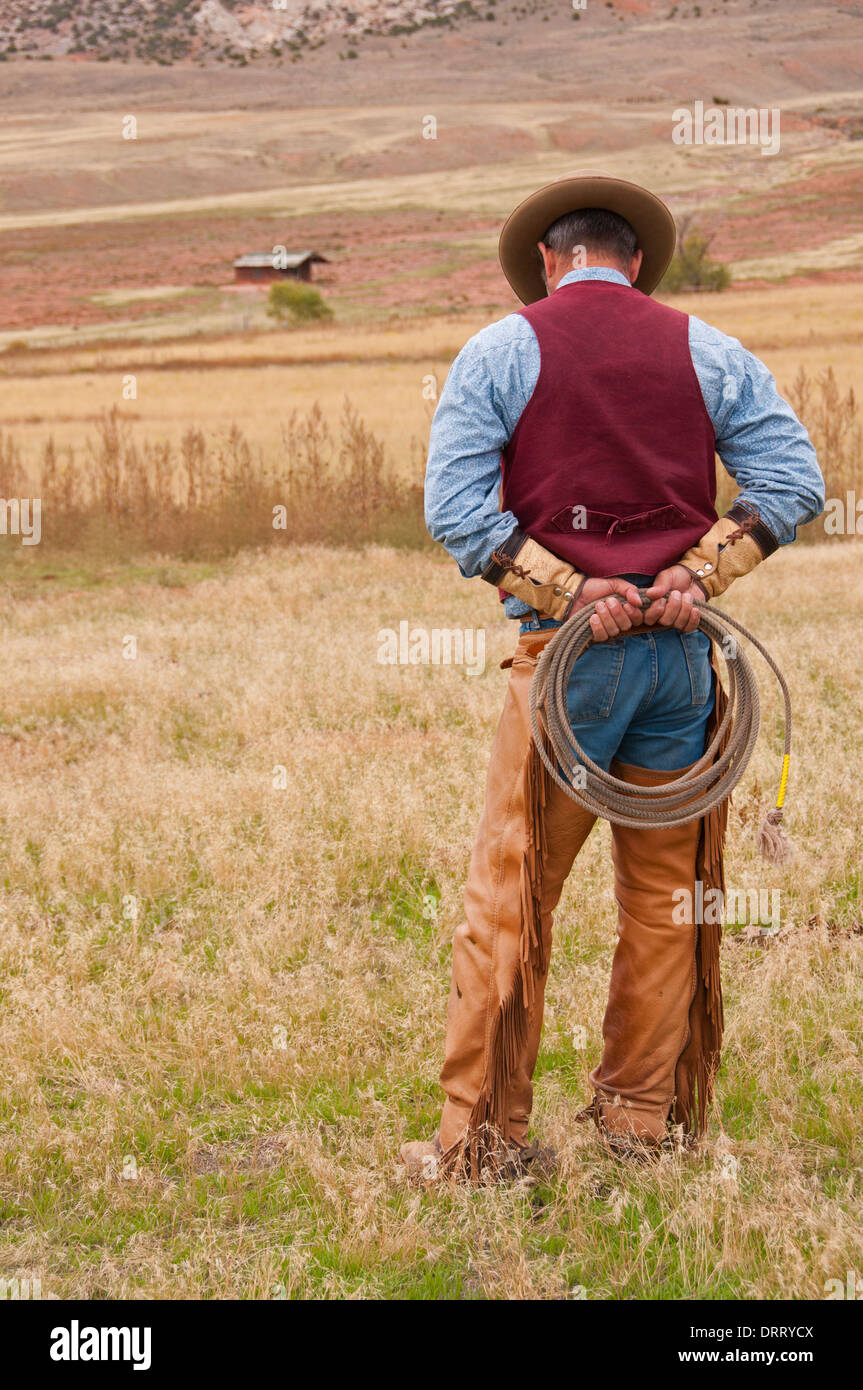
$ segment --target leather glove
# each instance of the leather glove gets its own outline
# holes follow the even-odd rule
[[[778,548],[778,542],[756,511],[744,503],[735,503],[726,514],[715,523],[700,541],[682,556],[679,563],[691,572],[710,600],[725,592],[734,580],[748,573]]]
[[[561,622],[567,617],[586,577],[571,566],[540,545],[520,529],[516,529],[503,544],[494,551],[490,563],[481,576],[484,580],[524,601],[530,607]]]

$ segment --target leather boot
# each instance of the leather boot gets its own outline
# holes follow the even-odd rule
[[[619,909],[618,942],[613,961],[608,1003],[603,1025],[604,1048],[600,1065],[589,1075],[596,1093],[596,1117],[600,1130],[620,1145],[657,1145],[665,1138],[670,1107],[675,1093],[675,1069],[690,1037],[690,1008],[695,997],[697,925],[673,920],[680,912],[678,890],[693,891],[701,823],[697,821],[674,828],[643,828],[612,826],[616,895]],[[676,778],[682,770],[663,772],[615,762],[611,770],[619,779],[641,785],[658,785]]]
[[[529,793],[526,771],[530,746],[528,690],[539,657],[554,629],[522,634],[511,662],[512,671],[502,715],[493,741],[483,813],[474,843],[464,898],[465,919],[455,931],[445,1061],[439,1080],[447,1095],[440,1126],[440,1143],[451,1160],[466,1133],[481,1096],[493,1094],[501,1137],[509,1147],[524,1148],[532,1100],[532,1077],[539,1046],[552,928],[552,915],[574,859],[595,820],[548,779],[544,788],[541,909],[541,933],[535,969],[525,970],[523,929],[525,918],[525,861],[528,832],[526,815]],[[515,1013],[519,1014],[517,1030],[509,1026]]]
[[[404,1143],[400,1149],[399,1156],[401,1161],[405,1166],[411,1179],[418,1182],[427,1183],[434,1183],[440,1177],[439,1162],[443,1152],[438,1135],[431,1141],[412,1141]]]
[[[552,1149],[546,1147],[511,1144],[505,1147],[500,1155],[495,1174],[496,1178],[517,1179],[527,1177],[544,1180],[552,1177],[556,1169],[556,1155]],[[441,1161],[443,1155],[438,1135],[431,1141],[410,1141],[401,1146],[399,1156],[412,1182],[426,1186],[432,1184],[449,1175]]]

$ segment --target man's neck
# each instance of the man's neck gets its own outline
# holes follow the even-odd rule
[[[619,266],[597,263],[576,267],[566,272],[556,280],[553,287],[549,289],[549,295],[563,284],[575,283],[579,280],[599,280],[631,286],[631,282],[623,269]]]

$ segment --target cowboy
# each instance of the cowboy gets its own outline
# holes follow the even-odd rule
[[[426,482],[426,522],[468,577],[480,575],[499,590],[505,613],[521,625],[504,706],[492,747],[485,804],[473,848],[464,899],[465,917],[455,934],[442,1080],[447,1099],[435,1139],[405,1144],[400,1154],[412,1175],[522,1172],[539,1150],[527,1138],[554,908],[595,817],[551,782],[538,798],[530,780],[528,690],[540,653],[568,616],[594,602],[593,643],[575,664],[566,693],[573,734],[593,762],[623,780],[650,788],[678,777],[702,757],[726,700],[698,609],[786,543],[824,508],[824,483],[808,436],[761,361],[721,331],[651,298],[675,251],[675,225],[669,209],[655,194],[631,182],[593,172],[561,178],[520,202],[500,233],[499,256],[507,280],[525,306],[473,336],[452,365],[432,426]],[[694,1137],[703,1130],[723,1030],[718,958],[720,928],[679,921],[680,888],[722,888],[725,806],[703,818],[674,828],[612,827],[618,922],[600,1060],[589,1076],[595,1098],[588,1110],[611,1149],[656,1151],[675,1124]],[[740,489],[733,505],[720,519],[716,509],[716,453]],[[533,922],[530,894],[541,883]]]

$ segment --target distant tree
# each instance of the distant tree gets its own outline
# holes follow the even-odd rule
[[[290,280],[281,280],[273,283],[270,287],[266,311],[268,315],[280,322],[286,320],[294,322],[304,322],[327,319],[333,317],[333,311],[324,301],[319,291],[309,285]]]
[[[674,256],[660,284],[660,289],[671,293],[689,291],[704,291],[719,292],[731,283],[731,275],[727,266],[713,260],[708,253],[713,238],[691,226],[691,218],[685,218],[678,224],[678,243]]]

